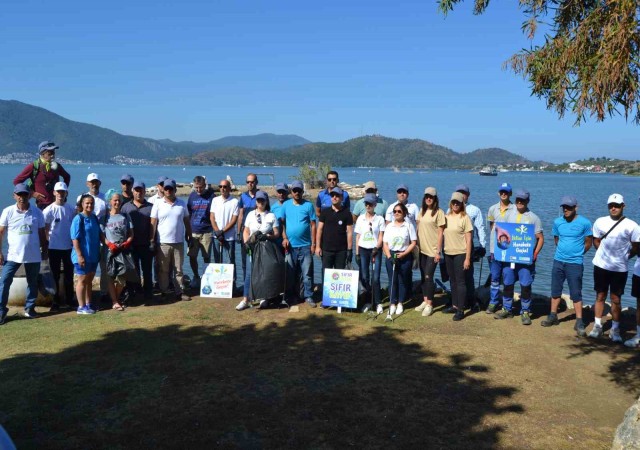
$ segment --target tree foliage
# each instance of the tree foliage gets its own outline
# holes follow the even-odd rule
[[[522,29],[529,39],[533,40],[540,24],[548,24],[550,30],[544,34],[544,43],[518,52],[505,62],[505,66],[530,81],[533,96],[545,99],[548,109],[555,110],[561,118],[569,111],[575,115],[577,125],[586,120],[587,116],[595,117],[597,121],[602,121],[608,116],[620,114],[640,125],[639,92],[639,58],[640,38],[638,18],[640,10],[638,0],[519,0],[520,7],[526,17]],[[461,0],[440,0],[439,8],[446,16]],[[489,5],[489,0],[474,0],[474,14],[482,14]]]

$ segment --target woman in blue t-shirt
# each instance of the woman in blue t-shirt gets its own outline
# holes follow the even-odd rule
[[[94,213],[95,200],[91,194],[83,194],[77,204],[79,213],[73,219],[70,232],[73,245],[71,258],[74,265],[74,271],[78,278],[76,286],[76,294],[79,306],[77,310],[77,314],[95,314],[95,310],[91,306],[92,283],[100,258],[100,242],[105,240],[98,221]]]

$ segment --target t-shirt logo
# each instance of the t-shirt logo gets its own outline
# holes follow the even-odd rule
[[[32,234],[32,230],[31,225],[28,224],[24,224],[20,226],[18,233],[20,235],[25,235]]]
[[[400,236],[397,236],[393,238],[392,245],[393,248],[400,247],[404,244],[404,238]]]
[[[337,222],[339,223],[337,224],[342,225],[343,223],[343,221],[341,220]]]

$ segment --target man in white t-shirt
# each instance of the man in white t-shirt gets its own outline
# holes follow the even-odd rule
[[[52,273],[56,283],[56,293],[51,308],[52,312],[62,308],[76,308],[73,295],[74,287],[73,278],[74,268],[71,260],[72,242],[70,234],[71,224],[76,212],[75,208],[67,203],[68,187],[64,182],[57,182],[54,187],[55,201],[43,210],[43,214],[46,225],[46,236],[48,237],[49,261]],[[61,303],[59,288],[59,279],[61,272],[61,267],[64,267],[64,294],[65,302]]]
[[[615,193],[608,197],[609,216],[601,217],[596,220],[593,226],[593,245],[597,250],[593,260],[594,270],[594,288],[596,292],[595,315],[595,324],[588,336],[592,338],[598,338],[603,335],[602,318],[605,300],[609,291],[611,302],[611,312],[613,319],[609,338],[614,342],[623,342],[619,327],[621,308],[620,302],[628,276],[628,260],[637,254],[640,244],[640,230],[636,222],[624,217],[624,200],[622,195]]]
[[[148,198],[149,203],[154,204],[158,201],[163,199],[164,197],[164,192],[163,188],[164,182],[169,178],[165,176],[159,176],[157,179],[156,190],[156,194]]]
[[[213,228],[213,232],[215,239],[212,244],[213,248],[214,261],[217,263],[223,263],[223,247],[228,253],[229,260],[228,263],[235,265],[235,250],[236,238],[235,227],[238,220],[239,210],[238,200],[230,196],[231,188],[231,184],[229,180],[224,179],[219,182],[220,195],[212,200],[210,214],[210,220]],[[234,266],[234,285],[237,275],[237,271]]]
[[[184,247],[185,239],[189,243],[192,237],[192,233],[187,206],[183,200],[176,198],[176,185],[174,180],[168,178],[164,183],[164,200],[155,202],[151,211],[151,231],[150,245],[154,244],[157,231],[159,244],[158,256],[160,265],[159,280],[160,290],[164,298],[169,294],[169,275],[173,269],[173,280],[174,292],[177,300],[189,301],[191,297],[183,293],[183,277]]]
[[[24,315],[27,319],[37,317],[35,306],[38,293],[37,282],[41,260],[47,258],[47,242],[45,234],[45,222],[42,212],[35,206],[29,204],[30,190],[25,184],[20,183],[14,186],[14,197],[16,204],[5,208],[0,216],[0,249],[2,248],[3,240],[6,230],[8,247],[6,260],[0,250],[0,263],[3,267],[0,282],[0,325],[4,324],[8,311],[7,306],[10,288],[15,274],[21,265],[24,264],[26,274],[27,288]]]

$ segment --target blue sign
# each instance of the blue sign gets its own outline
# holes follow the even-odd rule
[[[351,270],[325,269],[324,276],[322,305],[326,307],[334,307],[357,308],[358,290],[359,284],[359,272]]]
[[[510,263],[533,264],[533,255],[536,243],[535,230],[535,225],[531,224],[524,224],[496,222],[494,229],[495,237],[494,258],[499,261]]]

